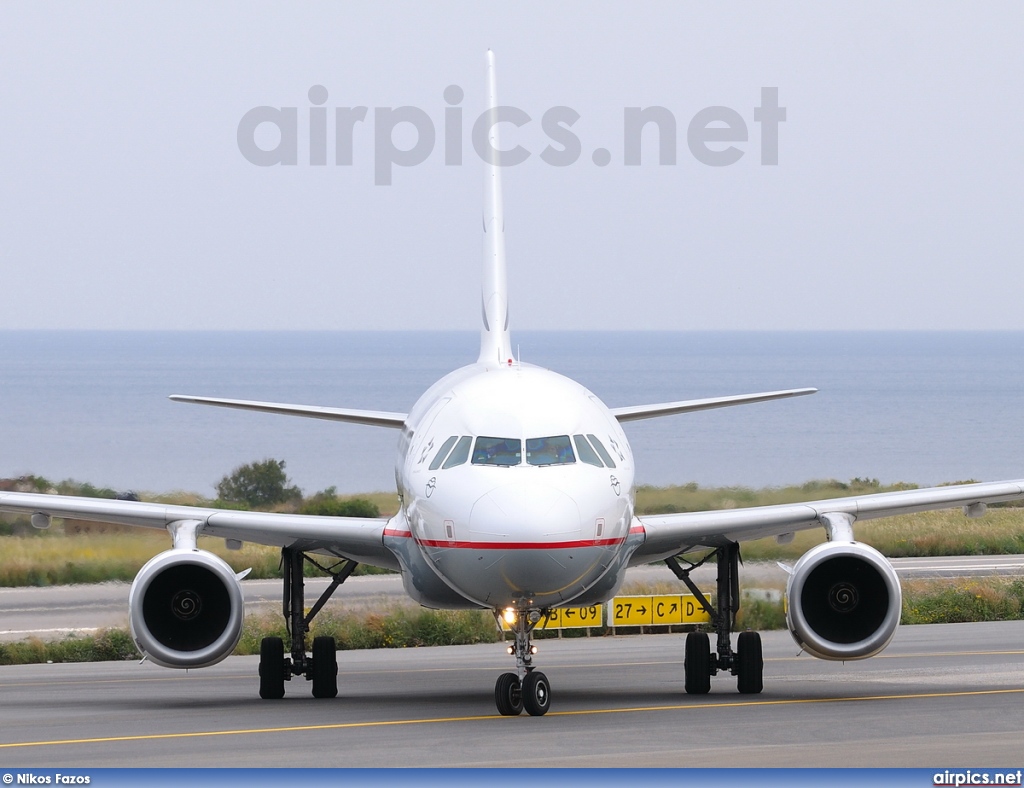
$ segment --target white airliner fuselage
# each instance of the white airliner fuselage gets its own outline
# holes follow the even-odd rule
[[[616,419],[598,398],[578,383],[545,369],[514,363],[477,363],[452,372],[427,391],[411,411],[400,441],[396,478],[403,509],[386,536],[388,544],[403,560],[408,593],[425,606],[452,607],[454,591],[463,606],[494,608],[543,608],[570,603],[591,604],[610,598],[620,584],[628,556],[628,538],[633,516],[633,460],[625,434]],[[423,583],[424,567],[435,573],[441,585]],[[443,589],[438,599],[431,596],[430,588]]]

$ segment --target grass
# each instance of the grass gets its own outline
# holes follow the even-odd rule
[[[389,609],[358,613],[325,610],[314,619],[309,637],[332,636],[340,650],[388,648],[407,648],[446,645],[461,645],[500,641],[493,616],[487,611],[439,611],[400,605],[396,605]],[[288,641],[282,617],[275,614],[246,617],[242,638],[235,654],[259,654],[261,638],[269,636],[281,637]]]
[[[37,537],[0,537],[0,586],[36,586],[63,585],[117,581],[130,582],[146,562],[159,552],[170,548],[170,537],[161,531],[138,533],[98,534],[66,537],[59,533]],[[247,543],[238,551],[227,550],[223,540],[200,538],[199,546],[220,556],[237,572],[252,567],[251,578],[279,577],[280,550],[276,548]]]
[[[1024,554],[1024,508],[996,506],[990,508],[983,518],[968,519],[959,508],[864,521],[854,526],[857,539],[873,546],[888,557],[912,557],[961,555]],[[695,484],[660,488],[642,487],[637,488],[636,512],[642,514],[714,510],[791,503],[852,495],[870,494],[916,488],[914,484],[900,483],[882,486],[877,480],[856,478],[847,483],[831,480],[814,481],[798,486],[757,490],[739,487],[717,488],[700,488]],[[772,538],[742,543],[742,556],[747,561],[795,560],[813,546],[825,541],[824,529],[814,528],[798,532],[790,544],[780,545]]]
[[[917,488],[917,485],[900,482],[884,486],[876,479],[856,478],[847,483],[831,479],[810,481],[801,485],[758,489],[738,487],[702,488],[695,483],[662,487],[638,486],[636,490],[636,514],[656,514],[727,509],[766,505],[781,504]]]
[[[57,533],[26,537],[0,536],[0,586],[37,586],[120,581],[130,582],[144,563],[159,552],[170,547],[169,537],[161,531],[67,536]],[[1024,509],[991,509],[982,519],[968,519],[959,510],[922,513],[862,522],[856,526],[857,538],[875,547],[889,557],[919,556],[1009,554],[1024,553]],[[227,550],[222,539],[200,538],[200,546],[222,557],[238,572],[251,567],[251,578],[280,578],[280,551],[276,548],[247,543],[238,551]],[[792,543],[779,546],[773,538],[744,543],[741,552],[745,561],[794,561],[811,547],[825,540],[822,528],[797,533]],[[307,567],[308,574],[317,574],[311,567]]]
[[[959,509],[927,512],[864,521],[855,525],[856,538],[874,547],[890,558],[965,555],[1024,554],[1024,508],[993,508],[984,517],[976,519],[967,518]],[[743,543],[741,549],[745,561],[796,560],[811,547],[825,541],[824,530],[816,528],[798,532],[790,544],[780,545],[772,538]]]
[[[936,511],[860,522],[855,528],[857,538],[891,557],[911,557],[961,555],[1024,554],[1024,508],[991,507],[983,518],[969,519],[958,509]],[[694,484],[657,488],[641,486],[637,488],[636,510],[638,514],[650,514],[727,509],[788,503],[911,489],[917,485],[902,483],[882,485],[875,479],[856,478],[848,482],[817,480],[802,485],[778,488],[754,489],[739,487],[701,488]],[[810,548],[826,540],[823,529],[817,528],[798,532],[790,545],[780,545],[772,538],[743,543],[742,548],[743,559],[750,561],[795,560]]]
[[[170,538],[165,531],[56,519],[50,529],[39,531],[30,526],[25,516],[0,521],[0,559],[0,587],[66,585],[116,581],[131,582],[148,559],[170,547]],[[238,551],[228,550],[223,540],[200,536],[199,547],[221,556],[237,573],[249,569],[251,579],[281,578],[280,549],[246,542]],[[330,503],[343,508],[347,504],[358,504],[369,512],[379,512],[381,516],[390,516],[397,511],[397,496],[392,493],[374,493],[326,499],[323,492],[311,498],[277,506],[275,510],[292,512],[312,504]],[[140,497],[146,501],[173,505],[214,506],[218,504],[191,493],[177,491],[163,494],[143,493]],[[388,571],[360,565],[355,574],[370,574]],[[304,570],[306,576],[318,576],[320,572],[307,563]],[[79,485],[66,492],[77,494],[90,485]],[[334,560],[321,558],[320,562],[329,566]]]
[[[108,629],[91,636],[69,636],[61,640],[47,641],[34,637],[25,641],[10,643],[0,643],[0,665],[29,664],[51,662],[58,663],[81,662],[116,661],[132,660],[140,658],[128,631],[123,629]]]
[[[1024,579],[1006,580],[974,580],[945,581],[913,581],[904,585],[903,613],[901,620],[903,624],[952,623],[1024,619]]]

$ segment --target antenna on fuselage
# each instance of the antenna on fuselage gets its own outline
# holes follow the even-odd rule
[[[482,284],[482,324],[479,362],[511,366],[512,356],[509,329],[508,295],[504,235],[504,219],[500,167],[500,152],[497,124],[501,118],[497,102],[494,54],[488,49],[488,97],[487,110],[488,144],[485,151],[486,157],[483,223],[484,234]]]

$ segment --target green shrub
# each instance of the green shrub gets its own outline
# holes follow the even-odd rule
[[[327,491],[331,494],[319,493],[302,504],[299,509],[299,514],[340,517],[354,517],[375,518],[380,517],[380,509],[376,504],[364,498],[341,499],[333,495],[333,491]]]
[[[50,641],[43,641],[38,638],[31,638],[25,641],[10,643],[0,643],[0,665],[24,664],[49,662],[60,663],[133,660],[140,656],[127,630],[121,629],[108,629],[99,631],[96,635],[69,635],[60,640]]]
[[[298,487],[291,486],[284,470],[285,460],[266,459],[262,461],[250,463],[237,467],[217,484],[218,495],[221,500],[244,503],[254,507],[265,507],[301,497],[301,492]]]
[[[786,617],[783,602],[758,599],[744,599],[736,619],[736,630],[741,631],[747,629],[761,631],[786,629]]]
[[[498,641],[500,637],[490,613],[486,611],[441,611],[412,607],[397,606],[385,611],[373,611],[365,613],[322,611],[312,623],[310,638],[325,636],[332,637],[340,650],[417,647],[443,645],[459,645]],[[258,654],[261,638],[271,636],[282,637],[287,642],[286,629],[280,616],[269,614],[265,616],[250,616],[246,618],[243,633],[236,654]]]
[[[1018,620],[1024,617],[1024,581],[987,581],[957,580],[951,584],[944,582],[910,583],[904,594],[902,620],[904,624],[957,623],[1002,620]]]

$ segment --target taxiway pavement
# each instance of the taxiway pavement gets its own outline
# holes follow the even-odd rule
[[[493,703],[493,681],[511,662],[501,644],[339,653],[339,698],[314,700],[305,681],[293,678],[282,701],[261,701],[257,693],[257,658],[235,656],[212,668],[184,673],[133,662],[0,667],[0,762],[16,766],[582,766],[910,766],[938,768],[986,765],[1021,766],[1024,735],[1024,621],[902,627],[884,654],[861,662],[831,663],[800,655],[787,632],[765,632],[765,692],[756,696],[738,695],[731,677],[716,677],[710,695],[690,697],[683,692],[683,635],[611,637],[540,642],[539,665],[552,682],[552,711],[543,718],[496,716]]]

